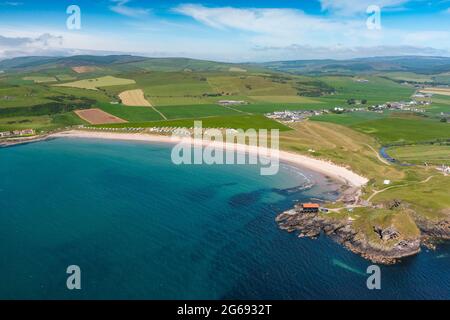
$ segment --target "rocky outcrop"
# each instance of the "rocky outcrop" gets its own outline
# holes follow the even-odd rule
[[[409,239],[403,239],[400,233],[392,227],[384,229],[375,225],[373,232],[377,234],[380,239],[380,243],[370,242],[364,233],[356,231],[351,220],[336,220],[317,213],[303,213],[300,208],[295,208],[279,215],[276,220],[281,229],[291,232],[299,232],[299,237],[317,238],[323,233],[330,237],[350,250],[375,263],[386,264],[393,264],[406,257],[414,255],[420,252],[421,238]]]
[[[421,216],[416,214],[414,215],[414,219],[417,225],[421,231],[424,237],[428,240],[439,239],[450,240],[450,218],[439,220],[434,220],[426,219]]]

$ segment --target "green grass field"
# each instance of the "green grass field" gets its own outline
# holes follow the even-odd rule
[[[366,99],[368,105],[379,104],[392,101],[408,100],[415,91],[413,87],[400,84],[390,80],[372,76],[363,78],[369,80],[369,82],[358,82],[352,77],[340,77],[335,76],[331,77],[320,77],[321,80],[336,89],[336,94],[319,99],[328,105],[333,106],[340,105],[345,106],[347,99],[355,99],[359,100]]]
[[[193,105],[171,106],[160,106],[156,108],[165,115],[169,119],[195,118],[197,119],[207,117],[216,116],[237,115],[241,113],[218,105],[213,104],[209,105]]]
[[[431,141],[437,139],[448,139],[450,136],[450,125],[447,123],[442,123],[437,120],[419,119],[386,118],[359,123],[351,126],[353,128],[361,132],[374,136],[384,145],[395,143],[412,143],[424,141]]]
[[[163,119],[160,114],[159,114],[151,108],[143,107],[138,107],[126,106],[121,104],[115,105],[108,103],[99,103],[94,106],[101,109],[106,112],[125,120],[131,122],[154,121],[161,120]]]
[[[421,164],[425,163],[439,165],[445,164],[450,166],[450,145],[413,145],[411,146],[392,147],[387,150],[388,154],[392,157],[406,163],[417,164]]]
[[[352,113],[334,114],[330,114],[314,117],[312,119],[313,121],[328,122],[348,126],[354,125],[374,120],[383,119],[389,116],[385,113],[381,114],[373,112],[354,112]]]
[[[51,97],[57,96],[57,94],[47,87],[36,85],[6,85],[0,83],[0,108],[21,107],[26,107],[44,103],[51,101]]]

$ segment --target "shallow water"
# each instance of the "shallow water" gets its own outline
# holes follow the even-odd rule
[[[274,220],[278,212],[291,207],[296,202],[313,198],[334,199],[337,186],[316,174],[284,165],[277,176],[261,177],[257,166],[175,166],[170,163],[170,146],[129,142],[68,139],[57,139],[49,141],[8,148],[0,150],[0,294],[3,299],[21,298],[96,299],[118,298],[161,299],[347,299],[388,298],[439,299],[450,298],[450,245],[441,245],[436,252],[426,251],[396,266],[382,267],[382,291],[369,291],[366,287],[366,269],[370,263],[344,249],[326,237],[317,240],[301,239],[278,228]],[[66,267],[75,264],[82,269],[82,291],[69,291],[66,287]],[[303,191],[295,188],[310,180],[317,184],[312,190]]]

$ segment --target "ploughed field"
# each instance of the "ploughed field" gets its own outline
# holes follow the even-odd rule
[[[110,114],[103,111],[103,110],[98,109],[94,108],[96,109],[78,110],[74,112],[82,119],[91,124],[99,124],[120,123],[125,123],[126,121]]]

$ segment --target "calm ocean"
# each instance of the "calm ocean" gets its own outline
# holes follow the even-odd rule
[[[429,298],[450,299],[450,244],[441,245],[435,252],[424,249],[421,254],[394,266],[382,267],[382,291],[369,291],[366,287],[366,270],[370,263],[349,252],[326,237],[315,240],[301,239],[278,228],[275,219],[277,213],[292,206],[295,202],[313,198],[334,199],[336,186],[317,174],[283,165],[279,174],[271,177],[261,177],[257,166],[174,166],[170,160],[171,146],[129,142],[57,139],[50,141],[0,149],[0,299],[7,299],[215,299],[425,299]],[[66,267],[77,264],[81,268],[82,290],[70,292],[66,287]],[[310,181],[317,182],[313,189],[306,191],[296,188]]]

